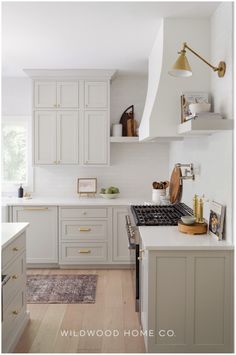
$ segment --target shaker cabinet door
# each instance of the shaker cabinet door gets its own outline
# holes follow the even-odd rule
[[[108,106],[108,83],[105,81],[94,82],[90,81],[86,81],[85,84],[85,109],[98,108],[107,108]]]
[[[77,108],[79,105],[79,95],[78,82],[74,81],[70,82],[71,81],[66,81],[64,82],[57,82],[57,107],[60,108]]]
[[[34,163],[39,165],[42,164],[56,164],[57,157],[56,148],[56,133],[57,117],[56,112],[50,111],[36,111],[34,119]]]
[[[79,143],[78,139],[79,127],[79,119],[78,112],[74,111],[61,111],[57,113],[57,160],[58,164],[79,164]]]
[[[45,206],[29,206],[27,207],[13,207],[13,222],[29,222],[29,227],[27,228],[26,239],[26,251],[27,263],[58,263],[58,244],[57,221],[57,207]]]
[[[35,82],[34,95],[34,104],[35,108],[56,108],[57,106],[57,85],[55,81],[37,81]]]
[[[109,139],[108,135],[109,131],[108,126],[108,116],[107,111],[84,111],[84,120],[83,124],[84,128],[84,147],[83,145],[84,150],[83,154],[84,158],[83,160],[84,165],[109,165]]]

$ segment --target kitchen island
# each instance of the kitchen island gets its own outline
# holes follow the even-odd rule
[[[219,241],[208,235],[200,235],[196,236],[183,234],[178,231],[177,227],[164,226],[154,227],[139,227],[140,237],[140,308],[142,328],[145,334],[144,338],[147,352],[162,353],[160,352],[205,353],[211,352],[228,353],[233,352],[233,268],[234,248],[232,244],[226,241]],[[152,331],[153,336],[146,336],[150,331]]]
[[[29,319],[29,313],[26,308],[26,230],[29,224],[27,223],[2,223],[2,277],[3,279],[2,288],[2,348],[4,353],[13,351],[15,346],[23,332]]]

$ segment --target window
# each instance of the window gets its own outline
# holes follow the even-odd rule
[[[29,118],[20,116],[21,117],[8,117],[3,117],[2,126],[2,178],[3,192],[10,192],[17,191],[16,184],[18,187],[21,183],[27,190],[32,192],[33,187],[32,184],[32,167],[30,163],[31,159],[30,155],[31,151],[30,147],[29,130]]]

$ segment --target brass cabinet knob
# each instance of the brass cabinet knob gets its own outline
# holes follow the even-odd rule
[[[140,261],[142,260],[142,257],[140,257],[136,258]]]
[[[146,250],[144,249],[140,249],[139,252],[142,253]]]
[[[12,250],[15,251],[19,251],[19,248],[17,247],[13,247]]]
[[[16,310],[15,310],[13,311],[12,312],[13,315],[18,315],[20,313]]]
[[[88,213],[85,211],[84,210],[83,215],[86,215]]]
[[[16,280],[17,278],[18,280],[18,275],[14,274],[12,277],[12,279]]]

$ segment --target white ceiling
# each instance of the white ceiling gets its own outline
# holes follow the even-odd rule
[[[73,69],[78,68],[117,69],[124,73],[145,73],[147,69],[147,59],[153,44],[158,29],[160,17],[209,17],[220,2],[49,2],[3,2],[2,7],[2,68],[4,76],[26,76],[21,69],[26,68]]]

